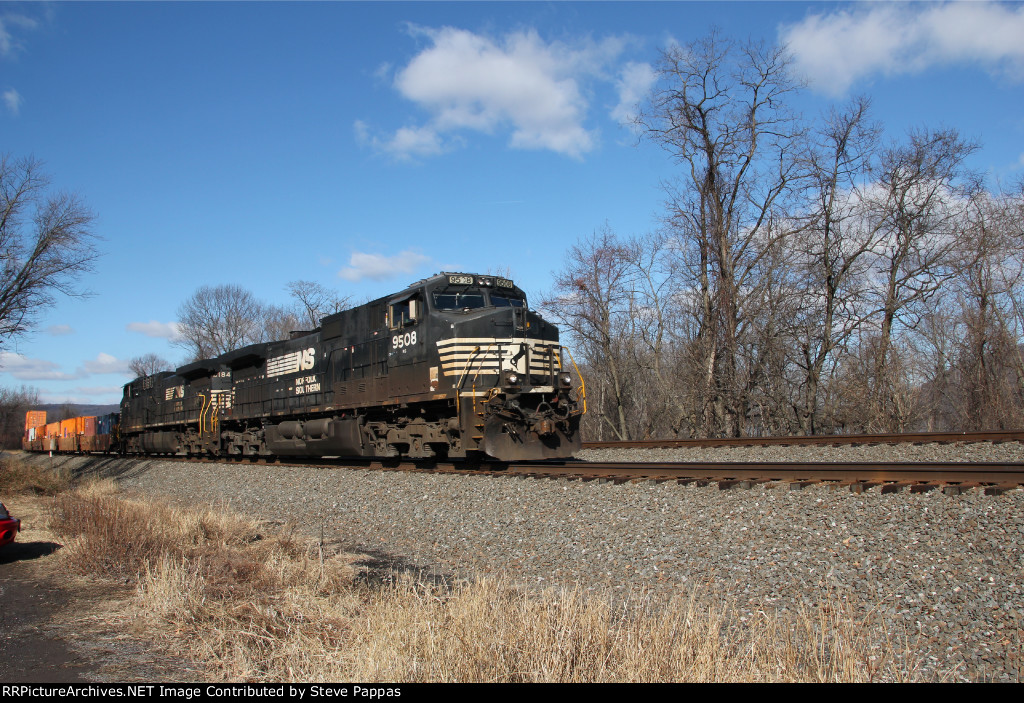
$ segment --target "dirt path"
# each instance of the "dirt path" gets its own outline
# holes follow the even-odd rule
[[[55,626],[55,622],[74,599],[74,595],[50,581],[46,560],[50,558],[58,547],[54,542],[16,542],[0,550],[0,681],[23,683],[60,683],[85,681],[82,674],[95,673],[95,668],[69,647]]]
[[[126,605],[132,593],[124,586],[81,579],[67,573],[60,561],[60,546],[53,536],[42,528],[45,498],[5,497],[4,502],[14,516],[21,518],[23,529],[14,543],[0,549],[0,683],[120,682],[204,680],[199,671],[166,651],[144,633],[132,627]]]

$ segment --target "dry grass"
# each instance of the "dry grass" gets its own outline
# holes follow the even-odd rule
[[[736,609],[693,592],[664,603],[638,598],[614,608],[608,602],[577,589],[553,589],[535,595],[499,581],[482,580],[445,593],[411,582],[379,593],[353,628],[346,674],[357,680],[379,681],[594,682],[844,681],[905,680],[915,676],[896,667],[891,651],[879,658],[870,648],[869,639],[877,631],[843,611],[823,609],[788,619],[762,613],[754,623],[743,623]]]
[[[356,584],[350,556],[324,558],[315,543],[298,541],[287,532],[271,535],[254,522],[218,512],[181,510],[149,501],[123,498],[108,482],[57,497],[51,526],[67,540],[65,559],[75,569],[135,580],[140,625],[162,627],[224,678],[257,681],[293,680],[418,681],[840,681],[913,680],[917,675],[906,650],[886,644],[884,623],[856,619],[835,597],[824,607],[788,618],[764,612],[744,621],[735,609],[694,592],[664,605],[638,597],[617,606],[576,589],[527,592],[499,579],[436,587],[401,578],[397,585],[377,587]]]
[[[45,495],[54,495],[66,489],[71,483],[70,475],[65,471],[32,466],[12,457],[4,456],[0,458],[0,495],[28,494]]]

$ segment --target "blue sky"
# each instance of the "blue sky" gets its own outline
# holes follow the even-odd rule
[[[87,300],[62,300],[40,318],[37,332],[0,352],[0,386],[35,385],[45,402],[117,403],[129,358],[152,351],[177,364],[184,354],[170,343],[178,305],[203,284],[240,283],[268,302],[287,303],[286,283],[311,279],[360,300],[383,295],[439,270],[508,271],[529,294],[546,290],[569,245],[606,223],[625,236],[656,229],[664,195],[658,186],[674,169],[662,150],[637,140],[620,121],[646,88],[660,47],[701,37],[715,25],[727,36],[787,42],[810,86],[797,107],[810,116],[857,93],[872,96],[874,115],[894,138],[915,126],[953,127],[984,145],[970,163],[996,183],[1024,176],[1024,4],[1017,3],[581,2],[100,3],[77,3],[0,3],[0,152],[42,159],[56,187],[78,193],[96,213],[103,256],[85,283],[95,294]]]

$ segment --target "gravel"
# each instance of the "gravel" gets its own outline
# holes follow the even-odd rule
[[[955,671],[954,680],[1020,681],[1024,672],[1024,490],[989,496],[976,489],[952,496],[941,492],[881,494],[877,488],[859,494],[821,484],[794,491],[785,483],[730,490],[672,484],[614,484],[344,469],[187,464],[164,461],[136,461],[105,464],[128,490],[167,496],[183,503],[223,505],[258,518],[292,522],[300,532],[325,539],[337,548],[367,554],[366,566],[387,566],[446,576],[504,573],[518,581],[542,586],[578,583],[591,590],[623,593],[636,588],[667,595],[697,587],[710,596],[729,599],[752,613],[765,608],[791,612],[826,601],[846,600],[856,611],[871,611],[890,622],[889,632],[915,655],[926,673]],[[763,447],[685,450],[687,459],[740,461],[863,460],[951,461],[955,460],[1020,461],[1024,450],[1019,443],[966,445],[911,445],[846,448]],[[680,450],[588,450],[579,456],[593,460],[662,460],[681,459]]]

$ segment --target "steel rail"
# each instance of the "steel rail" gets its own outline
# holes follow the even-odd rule
[[[969,483],[996,485],[1024,485],[1024,462],[923,462],[919,463],[903,462],[680,462],[663,463],[585,462],[549,462],[543,465],[522,463],[510,464],[505,471],[510,474],[559,477],[586,476],[622,476],[634,479],[687,479],[717,481],[743,480],[778,481],[830,481],[890,483],[895,482],[923,482],[948,484]]]
[[[663,448],[785,445],[793,446],[810,445],[839,445],[922,443],[1024,442],[1024,430],[1007,430],[1001,431],[963,432],[958,433],[944,432],[927,432],[892,434],[826,435],[802,436],[786,436],[719,438],[658,439],[623,441],[597,441],[583,442],[583,449],[622,448]]]

